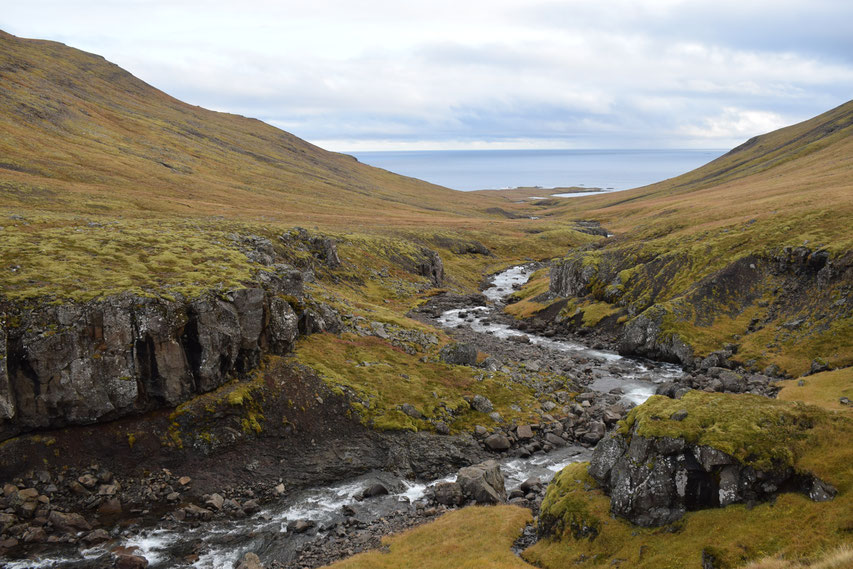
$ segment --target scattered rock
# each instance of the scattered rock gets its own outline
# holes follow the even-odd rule
[[[461,469],[457,476],[457,481],[465,497],[482,504],[493,504],[505,502],[507,497],[502,474],[498,463],[492,459],[483,463]]]
[[[249,552],[244,555],[235,569],[264,569],[259,558],[255,553]]]
[[[489,449],[495,451],[507,451],[511,446],[509,439],[504,435],[500,433],[494,433],[486,438],[484,442]]]

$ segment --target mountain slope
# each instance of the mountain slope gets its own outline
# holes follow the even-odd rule
[[[412,215],[452,219],[457,211],[471,213],[472,205],[487,202],[483,198],[460,193],[358,163],[353,157],[326,151],[257,120],[207,110],[185,104],[148,85],[100,57],[52,42],[20,39],[0,31],[0,197],[4,206],[25,205],[57,210],[145,212],[185,215],[204,214],[335,223],[371,218],[380,210],[390,222],[412,223]]]
[[[585,312],[609,314],[606,325],[616,325],[626,351],[668,358],[690,365],[727,345],[737,353],[736,360],[759,368],[773,363],[792,373],[853,363],[853,302],[850,298],[853,262],[853,101],[810,120],[754,139],[705,166],[670,180],[627,192],[577,199],[549,210],[552,216],[596,219],[617,235],[587,250],[574,252],[552,273],[551,292],[578,299],[562,317],[571,318],[579,325]]]

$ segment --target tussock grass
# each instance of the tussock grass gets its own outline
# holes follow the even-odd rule
[[[788,560],[776,558],[767,558],[744,566],[744,569],[846,569],[853,567],[853,546],[845,545],[820,555],[813,559],[799,560]]]
[[[469,507],[446,514],[434,522],[382,540],[389,549],[387,553],[376,551],[363,553],[329,566],[336,569],[394,569],[407,568],[430,569],[531,569],[531,567],[511,551],[512,544],[532,517],[529,510],[514,506],[496,506],[492,507]]]

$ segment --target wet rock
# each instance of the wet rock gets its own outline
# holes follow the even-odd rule
[[[49,515],[48,520],[57,530],[67,533],[75,533],[78,531],[86,531],[91,530],[91,526],[88,522],[82,515],[75,513],[63,513],[56,510],[52,510]]]
[[[244,555],[240,561],[236,566],[235,569],[264,569],[259,558],[255,553],[249,552]]]
[[[96,477],[90,474],[86,474],[78,477],[78,482],[85,488],[90,490],[94,488],[98,483],[98,481]]]
[[[224,497],[217,493],[214,493],[208,497],[205,501],[205,505],[209,506],[217,510],[222,510],[224,503]]]
[[[40,527],[29,527],[23,534],[21,540],[25,543],[31,544],[36,543],[44,543],[47,539],[47,535],[44,529]]]
[[[313,520],[296,520],[288,523],[287,527],[287,531],[289,532],[298,534],[306,532],[317,525]]]
[[[114,516],[122,513],[122,505],[119,499],[115,498],[112,498],[105,501],[99,506],[97,511],[99,515],[110,516]]]
[[[380,483],[376,483],[364,489],[361,494],[362,498],[370,498],[387,495],[389,494],[389,489]]]
[[[443,482],[438,484],[434,488],[434,499],[440,504],[451,506],[457,506],[462,504],[464,500],[464,496],[460,484],[453,482]]]
[[[115,569],[145,569],[149,566],[149,562],[144,556],[121,554],[116,557]]]
[[[104,542],[110,540],[110,535],[103,529],[96,529],[83,536],[82,541],[90,545]]]
[[[457,482],[461,488],[463,495],[467,498],[482,504],[493,504],[505,502],[507,497],[503,477],[498,462],[491,460],[480,464],[461,469],[457,475]]]

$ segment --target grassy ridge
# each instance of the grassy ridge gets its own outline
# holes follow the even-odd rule
[[[853,264],[853,232],[849,231],[853,212],[853,100],[812,120],[758,137],[701,168],[668,181],[629,191],[575,200],[549,209],[550,216],[596,219],[617,235],[593,249],[572,254],[575,262],[592,269],[591,298],[616,304],[628,319],[655,305],[669,316],[662,323],[663,333],[677,335],[703,356],[729,342],[740,345],[739,360],[751,360],[762,367],[773,363],[796,375],[808,370],[813,358],[819,357],[835,366],[853,365],[853,308],[849,301],[849,286],[840,275]],[[804,279],[805,267],[784,264],[799,247],[823,256],[841,272],[827,285]],[[802,325],[789,327],[788,323],[803,318]]]

